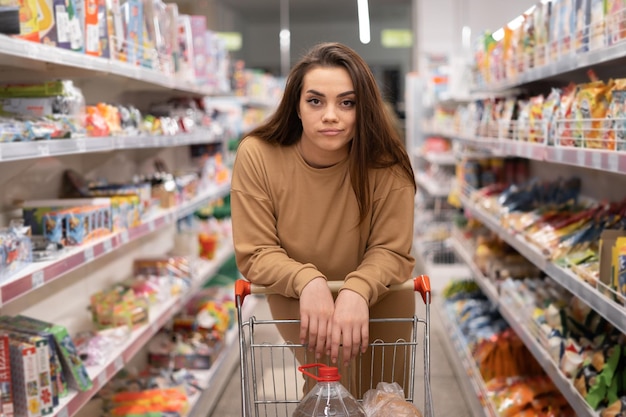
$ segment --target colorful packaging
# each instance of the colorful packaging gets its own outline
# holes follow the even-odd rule
[[[606,13],[607,41],[610,46],[621,42],[626,38],[626,0],[606,0]]]
[[[607,45],[607,41],[605,32],[606,28],[606,0],[588,0],[591,1],[590,8],[590,19],[589,23],[591,28],[589,49],[593,50],[605,47]]]
[[[63,0],[43,0],[38,2],[40,14],[38,19],[39,33],[39,41],[43,44],[57,47],[57,38],[58,40],[55,13],[55,8],[61,6],[64,11],[65,7]]]
[[[575,30],[574,49],[576,53],[581,53],[589,51],[589,34],[590,12],[590,0],[576,0],[576,11],[575,24],[576,32]]]
[[[574,119],[573,135],[578,147],[579,146],[598,149],[606,148],[602,141],[602,130],[603,120],[607,115],[611,98],[611,91],[612,83],[606,84],[601,81],[597,81],[586,84],[580,86],[575,98],[573,115]]]
[[[100,32],[98,4],[98,0],[76,0],[84,2],[84,15],[83,19],[84,35],[84,50],[85,54],[93,56],[100,56],[100,38],[101,40]]]
[[[128,43],[127,62],[133,65],[140,65],[143,45],[143,33],[144,29],[143,18],[143,5],[141,0],[126,0],[126,2],[121,5],[122,14],[126,30],[126,35],[125,37]]]
[[[49,334],[53,336],[54,342],[65,378],[71,387],[81,391],[87,391],[91,389],[93,384],[80,357],[71,337],[65,327],[22,315],[15,316],[1,316],[0,321],[15,326],[23,331],[35,332]]]
[[[15,412],[17,415],[25,417],[41,417],[40,390],[37,368],[37,356],[35,346],[25,343],[10,339],[9,344],[10,348],[11,366],[11,376],[13,388]]]
[[[536,5],[534,12],[535,42],[533,54],[534,54],[534,66],[539,67],[545,65],[547,61],[550,41],[550,23],[552,3],[550,2],[542,2]]]
[[[14,409],[13,388],[11,377],[11,369],[9,339],[8,333],[4,331],[0,331],[0,410],[0,414],[6,417],[14,417],[15,415]]]

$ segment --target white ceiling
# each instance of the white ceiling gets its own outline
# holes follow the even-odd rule
[[[357,0],[287,0],[289,5],[289,17],[290,23],[324,21],[324,22],[335,21],[357,20]],[[246,21],[260,23],[280,22],[280,14],[281,0],[216,0],[221,4],[234,10]],[[412,4],[412,0],[369,0],[370,20],[374,21],[378,18],[406,17],[407,12]]]

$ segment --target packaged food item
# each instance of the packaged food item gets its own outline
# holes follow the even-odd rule
[[[626,0],[606,0],[606,17],[607,39],[608,45],[612,45],[622,42],[626,37]]]
[[[611,95],[612,82],[606,84],[602,81],[595,81],[579,86],[573,105],[573,114],[574,124],[572,129],[575,146],[593,148],[597,149],[604,148],[601,131],[604,118],[607,116]]]
[[[606,0],[588,0],[590,3],[589,19],[590,35],[589,49],[593,50],[605,47],[607,45],[606,32],[607,17],[606,14],[607,7]]]
[[[528,130],[528,142],[545,143],[543,114],[544,104],[544,97],[541,95],[531,97],[529,111]]]
[[[576,0],[575,5],[575,11],[576,15],[575,20],[575,29],[576,27],[574,42],[574,49],[576,53],[583,53],[589,51],[589,33],[590,11],[590,0]]]

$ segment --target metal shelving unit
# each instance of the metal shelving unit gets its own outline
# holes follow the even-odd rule
[[[517,312],[507,303],[502,301],[498,292],[493,284],[478,268],[474,263],[472,258],[463,245],[458,239],[452,239],[452,244],[459,255],[467,264],[473,273],[474,279],[484,293],[497,307],[501,314],[520,338],[557,387],[567,400],[578,417],[597,417],[599,414],[592,409],[578,392],[573,385],[561,372],[558,366],[552,359],[549,354],[542,345],[538,342],[525,323],[520,319],[521,314]]]
[[[33,263],[9,279],[0,284],[0,306],[15,300],[28,293],[62,277],[77,268],[84,266],[109,253],[120,248],[129,243],[173,223],[178,219],[186,216],[208,202],[226,196],[230,189],[230,184],[225,184],[219,187],[215,187],[198,196],[194,199],[179,206],[168,210],[161,210],[138,226],[130,229],[116,232],[90,243],[70,249],[58,258],[51,261]]]
[[[494,216],[486,212],[465,197],[462,199],[464,207],[477,219],[503,239],[508,244],[515,249],[550,277],[590,306],[622,332],[626,333],[626,308],[602,294],[599,290],[584,281],[569,270],[563,268],[553,263],[539,250],[528,242],[520,235],[504,228]]]

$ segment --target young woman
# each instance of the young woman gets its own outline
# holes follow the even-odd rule
[[[375,317],[412,317],[416,311],[413,291],[389,292],[387,286],[410,280],[414,264],[411,249],[413,234],[414,197],[416,188],[412,167],[391,115],[386,109],[375,80],[365,61],[353,49],[338,43],[323,43],[312,48],[293,68],[287,79],[284,95],[275,113],[263,124],[252,131],[239,145],[233,173],[231,201],[234,240],[238,269],[253,283],[268,286],[278,294],[267,297],[274,319],[301,319],[299,328],[279,327],[280,334],[288,341],[306,343],[311,356],[297,355],[301,363],[317,362],[329,356],[331,362],[344,367],[361,353],[365,353],[372,340],[381,339],[394,342],[399,338],[409,339],[407,326],[369,326],[369,319]],[[350,371],[353,380],[343,383],[359,396],[378,380],[369,380],[370,368],[363,370],[368,379],[363,386],[354,386],[356,371]],[[326,283],[331,280],[344,282],[338,294],[332,295]],[[391,382],[389,369],[384,381]],[[402,374],[395,379],[402,384]]]

